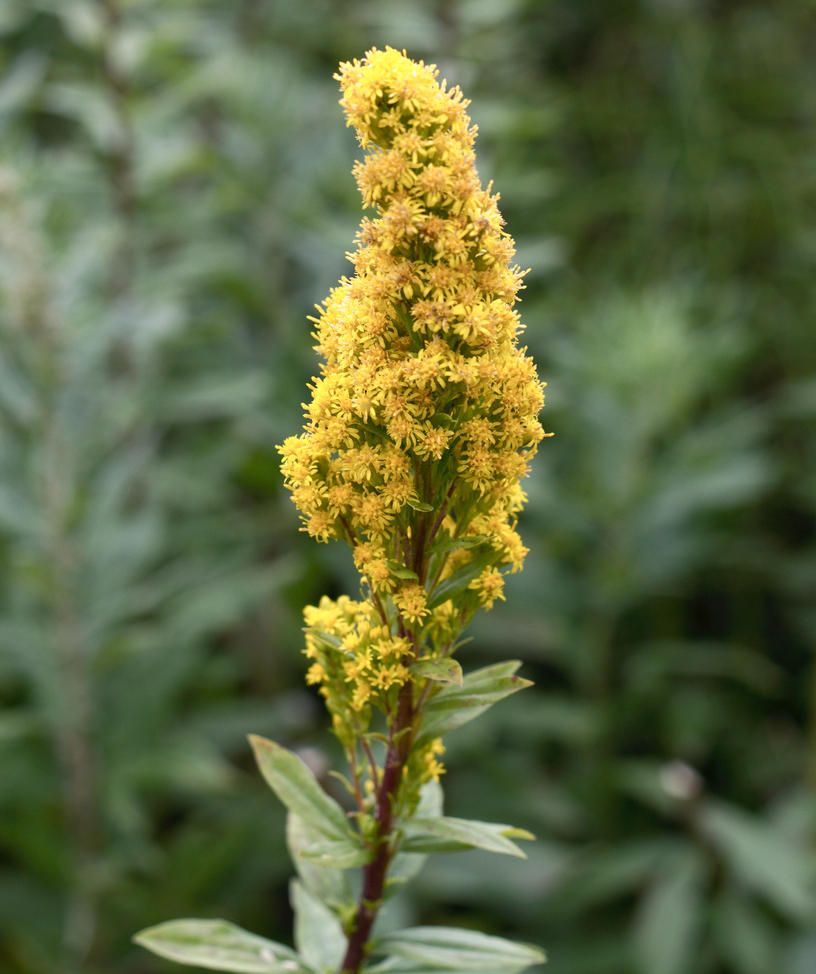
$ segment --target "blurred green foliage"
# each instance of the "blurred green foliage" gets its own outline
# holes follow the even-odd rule
[[[146,974],[166,967],[128,944],[133,931],[175,915],[223,916],[276,939],[289,938],[283,815],[252,769],[244,734],[258,732],[298,746],[318,771],[328,765],[324,714],[302,684],[299,615],[303,602],[354,584],[342,551],[305,541],[280,487],[274,444],[297,428],[304,385],[315,366],[305,317],[342,272],[360,211],[349,169],[356,150],[336,105],[335,64],[386,42],[433,61],[472,98],[482,176],[494,178],[529,281],[522,306],[529,346],[550,384],[546,425],[555,432],[535,464],[522,530],[532,554],[501,605],[474,630],[465,665],[518,656],[538,686],[451,739],[447,785],[449,814],[517,821],[541,836],[527,863],[468,853],[436,860],[396,909],[409,921],[451,922],[546,944],[552,974],[811,974],[816,968],[816,911],[814,838],[816,577],[816,293],[811,285],[816,247],[816,68],[812,11],[797,0],[440,0],[436,2],[248,0],[5,0],[0,7],[0,502],[0,969],[5,974]]]

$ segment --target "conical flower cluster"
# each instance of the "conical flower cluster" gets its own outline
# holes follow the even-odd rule
[[[318,540],[341,538],[350,543],[366,589],[366,601],[341,605],[326,600],[308,610],[310,679],[321,682],[331,710],[356,713],[363,722],[370,703],[385,703],[409,676],[405,664],[418,655],[445,654],[477,606],[489,607],[502,593],[503,569],[519,570],[526,552],[514,528],[524,495],[519,484],[544,433],[538,419],[544,394],[533,361],[517,343],[521,327],[514,305],[523,280],[494,195],[480,185],[473,148],[475,136],[460,89],[437,82],[437,70],[390,48],[340,66],[341,104],[367,153],[353,169],[365,206],[376,212],[359,227],[352,278],[343,278],[320,308],[314,333],[323,363],[305,408],[305,431],[284,441],[282,469],[307,531]],[[464,593],[454,594],[452,579],[468,578]]]

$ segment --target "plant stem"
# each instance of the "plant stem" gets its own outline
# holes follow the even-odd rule
[[[412,683],[402,686],[395,718],[390,730],[390,738],[380,787],[378,791],[375,818],[377,824],[375,857],[363,870],[363,884],[353,928],[349,936],[346,954],[341,967],[341,974],[358,974],[365,959],[368,940],[382,900],[389,866],[393,855],[391,840],[396,797],[402,777],[402,771],[409,755],[413,736],[412,731],[415,714]]]
[[[135,139],[128,103],[130,91],[129,83],[116,60],[114,50],[122,19],[119,0],[99,0],[103,16],[103,41],[101,55],[101,73],[103,89],[116,120],[116,133],[108,148],[106,160],[114,209],[121,225],[121,241],[110,261],[109,293],[116,298],[128,290],[135,265],[134,236],[134,222],[137,206],[135,178]],[[124,371],[130,371],[130,363],[126,361]]]
[[[44,503],[48,526],[48,554],[52,569],[52,614],[57,667],[61,699],[56,717],[55,746],[62,772],[66,828],[71,840],[74,863],[73,881],[65,914],[63,937],[63,970],[68,974],[77,974],[87,962],[94,945],[97,922],[97,899],[94,876],[99,832],[97,797],[97,757],[94,744],[92,676],[75,596],[75,588],[78,569],[66,526],[71,495],[66,489],[66,442],[55,415],[50,414],[45,438],[46,468],[44,483]]]
[[[401,687],[395,715],[389,727],[389,741],[375,809],[376,832],[374,842],[376,851],[373,860],[363,868],[362,889],[353,926],[351,930],[340,974],[358,974],[365,959],[371,931],[382,902],[389,866],[395,852],[391,840],[396,801],[405,766],[411,751],[416,728],[417,707],[414,702],[414,684],[410,680]],[[422,585],[426,582],[428,563],[426,547],[431,520],[427,514],[420,514],[414,527],[413,567]],[[398,629],[401,635],[409,637],[413,645],[413,656],[419,658],[420,650],[416,633],[408,629],[398,614]],[[420,497],[432,496],[427,468],[420,470]],[[402,658],[403,666],[411,665],[411,655]]]

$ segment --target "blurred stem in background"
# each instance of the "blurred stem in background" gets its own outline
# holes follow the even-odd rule
[[[81,970],[91,951],[97,927],[95,878],[100,850],[98,767],[99,757],[95,748],[94,687],[90,666],[91,654],[83,639],[80,611],[76,599],[78,553],[74,549],[69,527],[72,510],[76,502],[72,487],[73,465],[68,438],[52,405],[44,404],[44,434],[43,507],[46,521],[48,561],[51,567],[52,616],[58,687],[61,695],[55,729],[55,744],[62,768],[66,827],[74,851],[74,874],[65,915],[63,968],[70,974]],[[58,364],[54,376],[54,392],[60,389]]]
[[[98,0],[102,11],[101,72],[106,92],[115,122],[107,152],[107,171],[114,208],[120,222],[121,241],[111,258],[110,289],[112,297],[119,296],[126,290],[132,274],[134,264],[138,257],[135,247],[136,232],[137,196],[135,181],[135,138],[128,105],[129,83],[122,61],[121,47],[125,37],[120,28],[122,14],[117,0]]]

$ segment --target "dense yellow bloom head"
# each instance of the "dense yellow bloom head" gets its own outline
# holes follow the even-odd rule
[[[522,328],[514,307],[523,274],[512,262],[514,247],[489,186],[481,188],[473,150],[475,135],[460,91],[437,81],[437,70],[390,48],[340,66],[341,104],[367,155],[353,169],[364,203],[375,212],[360,225],[351,278],[343,278],[318,310],[314,334],[323,363],[305,408],[305,431],[282,444],[283,471],[306,530],[318,540],[348,540],[380,621],[417,647],[426,636],[439,650],[476,608],[502,597],[502,569],[519,570],[526,552],[514,528],[524,497],[519,485],[543,435],[538,419],[544,392],[532,361],[516,341]],[[472,563],[472,579],[461,588],[454,613],[438,595],[446,580]],[[356,683],[358,712],[368,703]]]

